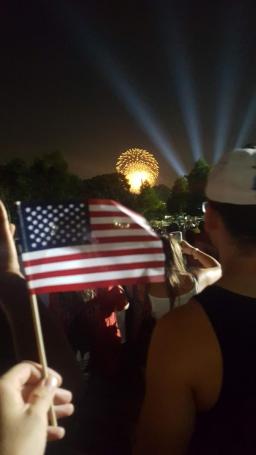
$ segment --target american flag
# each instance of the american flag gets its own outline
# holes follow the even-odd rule
[[[141,282],[157,282],[164,281],[164,255],[162,242],[143,217],[115,201],[94,199],[87,202],[77,202],[32,204],[18,203],[18,209],[22,250],[22,261],[30,292],[36,294],[79,290],[89,288],[105,287],[118,284],[133,284]]]

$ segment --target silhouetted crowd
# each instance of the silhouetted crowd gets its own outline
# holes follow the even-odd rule
[[[47,378],[39,364],[29,297],[14,240],[14,226],[10,223],[4,205],[0,203],[0,374],[0,455],[82,454],[93,455],[159,454],[188,455],[255,454],[256,370],[255,364],[256,338],[256,147],[249,146],[231,152],[223,156],[210,173],[206,189],[206,201],[203,205],[204,219],[196,228],[181,232],[175,225],[160,233],[165,257],[165,281],[87,289],[77,292],[65,292],[42,295],[39,299],[40,315],[50,369]],[[54,426],[48,417],[51,406],[55,409],[58,424]]]

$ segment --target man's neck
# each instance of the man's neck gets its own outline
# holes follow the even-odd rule
[[[238,293],[256,298],[256,255],[252,256],[246,256],[240,255],[237,251],[236,254],[228,255],[230,256],[223,257],[222,268],[223,266],[223,275],[217,284],[222,287]]]

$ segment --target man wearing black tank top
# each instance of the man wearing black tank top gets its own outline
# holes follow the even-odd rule
[[[209,287],[186,305],[171,312],[160,320],[154,332],[149,353],[146,377],[146,394],[138,429],[135,454],[163,454],[178,455],[183,454],[210,455],[250,455],[256,453],[256,148],[252,145],[244,149],[236,150],[223,157],[210,173],[206,190],[208,200],[205,206],[205,228],[218,252],[224,275],[215,285]]]

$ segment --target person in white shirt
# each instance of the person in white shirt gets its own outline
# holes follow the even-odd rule
[[[166,283],[151,283],[146,287],[152,310],[152,315],[155,319],[159,319],[172,309],[185,304],[195,295],[199,293],[208,286],[216,282],[221,276],[221,267],[219,263],[216,259],[191,245],[187,242],[183,240],[179,243],[175,238],[166,236],[162,238],[166,256]],[[189,272],[186,268],[183,255],[191,256],[199,265],[192,268]]]

